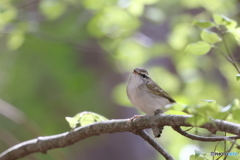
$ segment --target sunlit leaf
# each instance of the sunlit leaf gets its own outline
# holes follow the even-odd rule
[[[69,125],[72,129],[76,128],[77,124],[79,124],[79,118],[77,117],[65,117],[65,118],[69,124]]]
[[[85,111],[85,112],[80,113],[77,115],[81,118],[80,119],[79,121],[81,126],[87,125],[95,122],[105,121],[108,119],[103,116],[93,112],[89,112]]]
[[[229,116],[229,112],[225,111],[227,112],[219,112],[216,114],[215,114],[213,118],[216,119],[224,120]]]
[[[178,115],[188,115],[188,114],[182,111],[173,110],[169,110],[163,113],[165,114]]]
[[[95,122],[105,121],[108,119],[103,116],[93,112],[85,111],[77,114],[73,117],[67,117],[65,118],[69,124],[71,128],[76,128],[77,124],[80,124],[80,126],[84,126]]]
[[[229,109],[228,109],[224,107],[224,109],[219,105],[217,104],[215,100],[203,100],[199,105],[201,106],[196,107],[196,111],[198,111],[195,113],[199,114],[204,117],[205,114],[206,118],[209,118],[210,117],[214,119],[219,119],[224,120],[228,117],[229,113]]]
[[[159,1],[160,0],[134,0],[137,2],[144,3],[142,4],[148,5],[153,4]]]
[[[88,30],[92,35],[97,37],[101,37],[104,35],[108,37],[115,38],[116,38],[131,31],[135,29],[139,26],[139,22],[138,19],[127,12],[119,8],[115,7],[110,7],[106,8],[93,17],[88,24]]]
[[[234,29],[231,33],[234,37],[239,45],[240,45],[240,27],[238,27]]]
[[[233,119],[238,121],[239,123],[240,121],[240,115],[239,117],[240,113],[240,108],[236,109],[235,109],[232,111]]]
[[[207,28],[215,26],[216,25],[212,22],[207,20],[195,20],[190,24],[195,25],[196,25],[203,28]]]
[[[188,37],[189,39],[188,35],[190,34],[190,30],[189,25],[188,23],[180,23],[176,25],[175,25],[172,32],[168,38],[168,42],[173,49],[178,50],[183,50],[186,45],[187,43],[188,45]]]
[[[194,126],[200,126],[210,121],[210,119],[208,118],[205,117],[207,116],[201,116],[198,114],[197,114],[192,117],[188,118],[186,122]]]
[[[193,151],[195,152],[195,156],[196,158],[200,156],[200,155],[204,155],[206,153],[198,150]]]
[[[233,119],[238,121],[239,123],[240,121],[240,115],[239,117],[240,113],[240,103],[239,99],[234,99],[232,103],[228,104],[231,106],[231,112],[233,116]]]
[[[215,23],[219,25],[223,25],[229,30],[233,29],[237,26],[237,22],[223,15],[218,14],[214,14],[213,17]]]
[[[116,54],[114,54],[114,58],[118,61],[117,62],[121,64],[123,68],[127,69],[131,68],[131,71],[129,72],[132,72],[132,68],[134,68],[142,64],[148,59],[149,55],[147,54],[146,53],[145,49],[142,45],[138,43],[133,39],[129,38],[131,39],[126,39],[121,41],[121,43],[117,46],[116,50]]]
[[[0,24],[4,24],[14,19],[17,15],[17,10],[12,6],[8,3],[1,3],[0,6]]]
[[[205,158],[200,156],[195,157],[197,156],[195,155],[191,155],[189,159],[190,160],[205,160]]]
[[[112,5],[112,4],[116,3],[117,0],[106,0],[108,1],[104,0],[96,0],[98,1],[94,0],[81,0],[80,3],[81,1],[82,5],[88,9],[95,10],[99,10]]]
[[[201,37],[203,41],[213,44],[217,42],[223,41],[221,40],[223,39],[219,37],[218,34],[215,33],[208,30],[203,30],[201,33]]]
[[[198,41],[200,42],[192,43],[187,45],[184,51],[184,53],[189,53],[198,55],[202,55],[207,53],[209,52],[211,48],[210,44],[206,43],[208,42]]]
[[[23,44],[25,37],[24,33],[21,31],[17,31],[15,32],[15,31],[13,32],[9,35],[7,44],[9,49],[11,50],[15,50],[21,46]]]
[[[177,103],[173,103],[175,104],[170,104],[163,107],[166,108],[168,110],[170,110],[181,111],[185,109],[185,105],[184,105]]]
[[[237,81],[240,80],[240,74],[238,74],[237,73],[236,78]]]
[[[64,2],[55,0],[44,0],[40,1],[40,9],[45,16],[49,19],[55,19],[62,15],[65,12],[66,8],[66,4]]]
[[[226,106],[228,110],[229,112],[231,108],[232,109],[240,108],[240,103],[239,99],[235,98],[228,106]]]
[[[212,103],[216,104],[216,101],[214,100],[201,100],[208,103]]]
[[[135,16],[141,16],[144,10],[144,4],[138,3],[137,2],[132,4],[126,9],[130,12],[128,13],[130,13]]]

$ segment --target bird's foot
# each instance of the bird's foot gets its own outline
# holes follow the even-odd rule
[[[143,115],[134,115],[131,119],[130,117],[129,123],[133,121],[134,119],[145,116]]]
[[[154,111],[154,115],[163,114],[164,113],[163,110],[159,109],[158,109]]]

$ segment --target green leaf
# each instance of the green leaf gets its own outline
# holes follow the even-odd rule
[[[240,108],[236,109],[235,109],[232,111],[233,119],[238,121],[239,123],[240,121],[240,115],[239,117],[240,113]]]
[[[237,73],[236,78],[237,81],[240,80],[240,74],[238,74]]]
[[[225,120],[229,115],[229,112],[220,112],[216,114],[212,117],[215,119]]]
[[[85,112],[87,111],[80,113],[79,115],[80,119],[79,121],[81,126],[83,126],[96,122],[105,121],[108,119],[103,116],[93,112]]]
[[[239,123],[240,121],[240,115],[239,117],[240,113],[240,103],[239,99],[234,99],[233,102],[232,101],[229,105],[231,106],[231,112],[233,116],[233,119],[238,121]]]
[[[92,123],[101,121],[105,121],[108,119],[103,116],[93,112],[85,111],[77,114],[73,117],[65,117],[65,118],[69,124],[70,127],[72,128],[76,128],[77,124],[80,124],[80,126],[84,126]]]
[[[230,109],[235,109],[240,108],[240,103],[239,99],[235,98],[228,106],[225,107],[229,107],[228,111],[232,110]]]
[[[209,52],[211,48],[210,44],[207,44],[209,43],[202,41],[198,41],[200,42],[192,43],[187,45],[184,51],[184,53],[188,53],[187,54],[189,53],[198,55],[202,55],[207,53]]]
[[[195,151],[195,156],[196,158],[200,156],[201,155],[205,155],[206,153],[201,151],[195,150],[194,153]]]
[[[206,20],[195,20],[190,24],[195,25],[196,25],[203,28],[207,28],[215,26],[215,24],[210,21]]]
[[[223,15],[218,14],[214,14],[213,17],[215,23],[219,25],[223,25],[229,30],[236,28],[237,24],[237,22]]]
[[[61,1],[53,0],[44,0],[40,1],[40,9],[43,14],[49,19],[55,19],[62,15],[65,12],[66,8],[66,4]]]
[[[169,110],[163,113],[165,114],[178,115],[189,115],[187,113],[180,111],[173,110]]]
[[[132,2],[132,4],[127,8],[128,12],[135,16],[141,16],[144,10],[144,4],[143,4],[136,2]]]
[[[201,101],[206,102],[212,104],[216,104],[216,101],[214,100],[209,99],[211,100],[203,100]]]
[[[11,50],[15,50],[19,48],[24,42],[25,38],[25,36],[23,32],[13,32],[13,33],[9,35],[7,44],[9,49]]]
[[[10,4],[12,3],[7,3],[7,1],[5,2],[6,1],[1,1],[4,3],[0,3],[0,24],[2,25],[9,22],[14,19],[16,18],[17,14],[17,8],[14,7]]]
[[[15,29],[13,30],[12,31],[8,36],[8,38],[7,45],[10,50],[15,50],[17,49],[24,43],[25,39],[25,34],[27,26],[26,23],[22,22],[17,24]]]
[[[189,115],[186,113],[182,111],[186,109],[186,105],[177,103],[173,103],[175,104],[170,104],[163,107],[168,110],[164,113],[166,114],[181,115]]]
[[[192,117],[188,118],[186,122],[194,126],[200,126],[210,121],[208,117],[207,119],[206,116],[201,116],[198,114],[197,114]]]
[[[166,108],[168,110],[172,110],[181,111],[185,109],[185,106],[181,104],[177,103],[175,103],[173,104],[165,105],[164,108]]]
[[[79,121],[78,123],[79,118],[75,117],[65,117],[65,118],[69,124],[69,125],[72,129],[76,128],[77,124],[79,124]]]
[[[229,106],[223,108],[219,105],[217,104],[215,100],[203,100],[199,105],[201,106],[196,107],[196,111],[197,111],[196,113],[204,117],[205,114],[206,117],[204,118],[208,118],[210,117],[214,119],[219,119],[223,120],[226,119],[229,114],[229,111],[231,107],[227,107]]]
[[[198,156],[197,158],[195,155],[191,155],[189,159],[190,160],[204,160],[204,157]]]
[[[214,43],[222,41],[222,38],[218,36],[219,35],[215,33],[208,30],[204,30],[201,32],[201,36],[202,40],[211,44],[215,44]]]
[[[231,33],[234,37],[238,43],[239,45],[240,43],[240,27],[238,27],[234,29]]]

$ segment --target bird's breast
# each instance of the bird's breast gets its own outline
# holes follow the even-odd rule
[[[153,115],[155,110],[160,109],[164,110],[163,109],[163,108],[165,105],[170,103],[168,99],[165,98],[154,94],[150,92],[149,92],[148,88],[144,85],[140,85],[142,86],[129,86],[127,89],[127,94],[129,99],[134,106],[143,112],[149,115]]]

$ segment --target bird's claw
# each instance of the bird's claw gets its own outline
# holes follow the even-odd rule
[[[128,122],[129,123],[133,121],[134,119],[145,116],[143,115],[135,115],[131,118],[130,119]]]

